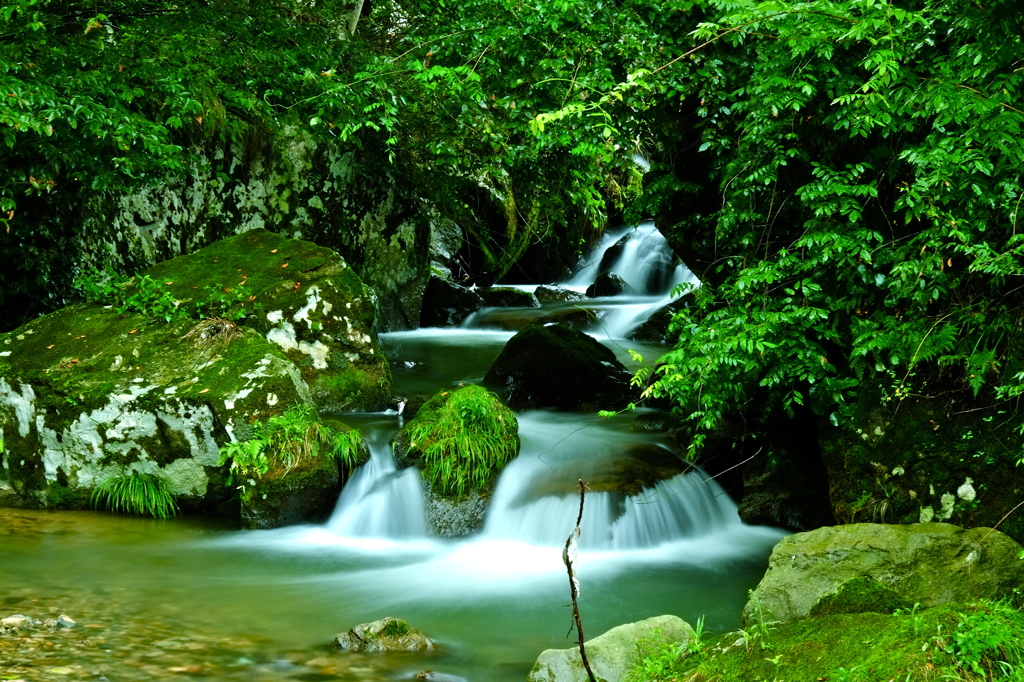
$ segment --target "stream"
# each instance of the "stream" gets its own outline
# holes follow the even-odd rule
[[[522,681],[542,649],[572,647],[568,579],[559,554],[579,510],[578,481],[608,478],[635,448],[659,448],[672,456],[674,445],[662,435],[631,430],[632,412],[602,421],[592,414],[532,410],[519,415],[522,452],[501,474],[482,532],[463,539],[438,539],[427,534],[422,491],[416,470],[396,471],[389,444],[403,417],[389,413],[332,415],[361,430],[373,456],[347,483],[331,519],[323,525],[240,532],[211,519],[142,520],[95,512],[54,512],[0,509],[0,618],[18,613],[42,620],[66,612],[77,626],[17,639],[0,634],[0,678],[128,680],[197,676],[222,680],[409,680],[427,669],[472,680]],[[694,624],[703,615],[708,631],[736,629],[747,593],[762,577],[770,550],[785,533],[777,529],[743,525],[729,496],[697,469],[631,496],[597,490],[586,495],[577,572],[581,585],[580,612],[588,639],[620,624],[670,612]],[[479,382],[516,327],[536,320],[566,304],[546,304],[543,308],[483,310],[458,329],[430,329],[384,334],[380,340],[394,366],[396,394],[432,393],[460,382]],[[629,330],[670,299],[671,287],[694,279],[683,267],[672,263],[651,224],[632,229],[614,268],[634,292],[586,304],[600,316],[592,332],[632,368],[628,348],[654,361],[663,347],[624,340]],[[336,653],[329,644],[337,632],[386,616],[398,616],[429,635],[439,645],[436,653],[381,656]],[[562,286],[582,292],[592,282],[603,254],[627,232],[610,235],[583,269]]]

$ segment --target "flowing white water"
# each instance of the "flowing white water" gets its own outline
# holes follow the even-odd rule
[[[371,460],[358,469],[346,484],[340,497],[334,514],[326,526],[327,530],[343,537],[397,540],[408,538],[422,538],[426,536],[426,524],[420,476],[415,468],[397,471],[388,441],[388,431],[367,432],[366,436],[371,452]]]

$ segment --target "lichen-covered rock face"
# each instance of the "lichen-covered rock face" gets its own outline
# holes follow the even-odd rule
[[[162,283],[177,300],[190,301],[200,297],[208,286],[231,290],[241,286],[250,296],[257,312],[244,319],[244,324],[260,331],[270,341],[279,347],[301,372],[319,408],[337,411],[373,411],[382,409],[390,403],[391,368],[381,350],[373,326],[375,311],[373,293],[337,253],[306,241],[286,238],[260,228],[222,240],[197,252],[157,264],[143,273]]]
[[[504,394],[507,403],[515,410],[552,407],[566,409],[614,409],[623,407],[634,398],[630,388],[630,374],[609,349],[582,332],[557,324],[544,326],[530,325],[511,338],[485,375],[485,383]]]
[[[641,640],[651,643],[677,644],[682,652],[695,635],[691,626],[677,616],[663,615],[619,626],[585,643],[587,658],[596,679],[608,682],[622,682],[639,659]],[[527,677],[528,682],[585,682],[589,679],[577,646],[569,649],[549,649],[541,653]]]
[[[183,509],[207,508],[227,499],[233,491],[225,486],[226,468],[219,465],[219,445],[230,439],[230,433],[257,419],[266,419],[292,404],[312,402],[310,392],[298,369],[279,348],[252,329],[236,329],[229,336],[187,337],[197,321],[157,322],[138,314],[120,315],[110,309],[89,305],[74,305],[35,320],[13,332],[0,335],[0,440],[3,444],[0,471],[0,506],[84,508],[94,487],[113,474],[136,472],[165,477]]]
[[[361,653],[411,652],[432,651],[435,647],[434,643],[421,631],[411,628],[405,620],[392,617],[387,617],[373,622],[355,626],[347,632],[336,636],[333,643],[336,648],[346,651]]]
[[[299,129],[285,129],[221,149],[211,148],[208,158],[196,162],[185,175],[127,193],[89,191],[78,214],[66,216],[67,222],[80,222],[70,231],[79,239],[68,244],[67,265],[69,270],[79,263],[109,265],[123,272],[133,273],[161,261],[192,252],[226,237],[260,228],[313,241],[338,251],[379,296],[380,330],[415,329],[419,316],[419,304],[429,273],[431,221],[419,191],[388,164],[387,155],[373,140],[363,138],[361,147],[321,144]]]
[[[1024,562],[1020,558],[1021,546],[1002,533],[985,528],[964,529],[950,524],[929,523],[908,525],[854,524],[822,528],[789,536],[777,544],[770,558],[768,570],[743,611],[745,621],[757,617],[773,620],[790,621],[806,618],[826,596],[838,594],[844,584],[853,579],[867,577],[906,601],[927,607],[950,603],[966,602],[980,598],[997,599],[1009,597],[1024,584]]]

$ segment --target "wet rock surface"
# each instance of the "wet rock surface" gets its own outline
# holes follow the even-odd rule
[[[333,644],[335,648],[348,652],[367,653],[410,652],[432,651],[435,647],[434,643],[420,631],[410,627],[405,620],[392,617],[387,617],[370,623],[357,625],[347,632],[338,634],[335,638]]]
[[[565,409],[611,409],[623,407],[634,398],[629,384],[631,375],[608,348],[582,332],[560,325],[530,325],[511,338],[486,374],[485,383],[506,396],[506,402],[515,409],[528,409],[550,407]]]
[[[428,282],[424,293],[419,324],[423,327],[445,327],[456,326],[472,314],[485,306],[484,302],[481,296],[475,291],[452,283],[437,277],[432,277]]]

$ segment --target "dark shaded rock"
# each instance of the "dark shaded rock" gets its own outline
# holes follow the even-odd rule
[[[526,308],[537,307],[540,305],[537,299],[529,292],[514,288],[498,287],[487,288],[478,291],[486,306],[515,308],[520,307]]]
[[[843,585],[852,579],[867,577],[912,603],[919,603],[924,607],[986,599],[1011,598],[1024,584],[1024,563],[1020,559],[1021,546],[1002,533],[985,528],[966,530],[950,524],[929,523],[907,525],[853,524],[821,528],[810,532],[794,534],[781,540],[773,550],[766,575],[754,591],[744,610],[744,620],[749,619],[755,610],[767,611],[775,620],[790,621],[805,618],[828,595],[840,594]]]
[[[630,294],[635,293],[629,285],[619,276],[613,273],[606,273],[598,276],[594,283],[586,290],[586,295],[593,298],[600,297],[608,297],[623,294]]]
[[[687,294],[672,301],[658,309],[643,323],[627,335],[629,339],[658,343],[670,342],[673,340],[669,336],[669,327],[675,313],[688,306],[692,300],[692,294]]]
[[[535,290],[534,295],[540,303],[569,302],[583,301],[588,300],[587,296],[575,291],[552,285],[541,285]]]
[[[420,319],[420,327],[442,327],[457,326],[470,315],[484,307],[484,301],[477,292],[433,276],[428,283],[424,295]]]
[[[420,631],[410,627],[405,620],[392,617],[386,617],[377,621],[355,626],[346,633],[339,633],[334,640],[334,647],[345,651],[361,653],[411,652],[432,651],[435,647],[434,643]]]
[[[673,419],[671,413],[661,410],[651,410],[653,411],[642,412],[633,419],[630,426],[633,431],[641,432],[664,433],[673,427]]]
[[[514,409],[553,407],[565,409],[614,409],[623,407],[634,398],[629,382],[631,375],[608,348],[584,333],[561,325],[530,325],[511,338],[486,374],[485,383],[496,388],[506,396],[506,402]]]
[[[630,231],[604,252],[598,265],[597,272],[599,277],[610,272],[612,268],[621,257],[626,244],[633,235]]]
[[[249,529],[266,529],[301,523],[322,522],[328,518],[337,501],[342,485],[338,464],[332,457],[321,456],[302,461],[288,470],[271,471],[255,480],[255,485],[247,486],[243,484],[241,515],[243,527]]]

